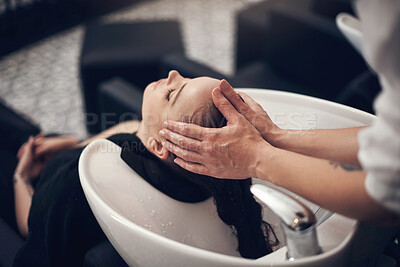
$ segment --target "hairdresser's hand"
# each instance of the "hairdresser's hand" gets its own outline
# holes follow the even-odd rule
[[[25,143],[25,147],[20,156],[18,164],[14,173],[14,177],[21,178],[28,182],[29,182],[37,178],[43,169],[46,163],[44,160],[40,159],[34,155],[35,145],[34,143],[36,138],[30,137],[28,141]]]
[[[213,100],[215,104],[228,121],[227,127],[219,128],[204,128],[197,125],[171,121],[164,123],[167,129],[163,129],[160,133],[167,141],[163,144],[169,151],[177,156],[175,163],[187,170],[196,173],[221,178],[226,178],[235,179],[246,178],[255,176],[258,159],[258,152],[273,147],[264,140],[259,132],[244,116],[240,114],[224,96],[219,89],[215,88],[213,92]]]
[[[265,110],[255,101],[251,97],[246,94],[242,92],[236,93],[229,83],[225,80],[222,80],[219,87],[224,96],[226,97],[239,113],[243,115],[260,133],[266,141],[273,144],[274,138],[284,133],[279,127],[274,124]]]

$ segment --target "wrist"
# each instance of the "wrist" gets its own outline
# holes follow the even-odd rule
[[[21,173],[15,173],[13,177],[13,183],[15,184],[20,181],[22,181],[26,183],[30,182],[29,181],[27,177]]]
[[[279,144],[281,141],[286,135],[286,131],[282,129],[275,125],[271,126],[273,127],[267,127],[269,128],[265,130],[263,134],[264,139],[272,145],[276,147],[279,147]]]
[[[275,154],[277,149],[266,142],[265,141],[261,144],[257,145],[255,151],[254,155],[255,157],[255,162],[254,166],[255,166],[252,171],[252,177],[268,181],[270,180],[270,175],[269,171],[270,167],[270,163],[274,157]]]

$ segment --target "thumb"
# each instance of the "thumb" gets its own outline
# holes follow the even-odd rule
[[[222,114],[227,120],[229,125],[230,124],[238,124],[241,116],[242,116],[233,106],[229,101],[221,92],[219,88],[215,88],[212,92],[212,98],[215,105]]]

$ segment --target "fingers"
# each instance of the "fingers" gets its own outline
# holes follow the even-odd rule
[[[215,105],[228,121],[228,124],[238,124],[239,120],[240,115],[241,116],[235,108],[222,93],[220,89],[216,88],[212,91],[212,95],[213,101]],[[240,98],[237,99],[243,103],[240,99]]]
[[[202,156],[199,153],[184,149],[168,141],[164,141],[166,142],[163,142],[163,146],[169,151],[174,154],[178,157],[183,159],[186,161],[194,162],[197,163],[201,163],[203,160]]]
[[[255,111],[257,111],[261,109],[262,110],[263,110],[259,103],[258,103],[255,101],[249,96],[245,93],[241,92],[238,92],[238,93],[248,105],[249,107]]]
[[[36,147],[42,144],[45,139],[44,134],[42,133],[40,133],[31,139],[33,139],[33,146]],[[20,159],[26,148],[27,142],[28,144],[29,138],[28,141],[23,144],[20,148],[17,153],[17,158]]]
[[[55,149],[55,148],[42,143],[41,145],[40,143],[40,145],[36,147],[35,152],[36,156],[40,157],[43,156],[48,153],[53,153]]]
[[[247,106],[246,103],[244,103],[240,97],[233,88],[226,80],[222,80],[220,83],[219,88],[224,96],[225,96],[238,111],[241,112],[241,109],[245,108]]]
[[[26,143],[24,143],[20,148],[17,153],[17,158],[20,159],[25,149],[26,145]]]
[[[34,141],[34,145],[36,146],[40,145],[44,142],[46,138],[43,136],[35,136]]]
[[[159,132],[161,136],[173,143],[184,149],[186,149],[194,151],[199,151],[201,144],[201,142],[195,139],[189,138],[181,135],[177,133],[171,131],[167,129],[164,129]]]
[[[241,97],[242,97],[243,100],[248,104],[252,102],[255,102],[249,95],[243,92],[237,92],[237,94]]]
[[[209,172],[207,168],[203,165],[190,162],[184,160],[180,158],[176,158],[174,161],[175,163],[184,169],[185,169],[191,172],[203,175],[209,175]]]
[[[249,106],[246,101],[243,101],[238,93],[236,93],[229,83],[225,80],[222,80],[219,87],[222,93],[240,113],[246,117],[252,115],[252,110]]]
[[[206,134],[212,131],[213,130],[209,128],[205,128],[194,124],[189,124],[181,122],[173,121],[166,121],[163,126],[169,130],[179,134],[186,137],[193,138],[199,140],[204,140]]]
[[[26,162],[32,160],[33,152],[33,144],[34,140],[33,137],[29,137],[28,141],[24,144],[26,144],[24,149],[22,153],[21,154],[20,161],[22,162]]]

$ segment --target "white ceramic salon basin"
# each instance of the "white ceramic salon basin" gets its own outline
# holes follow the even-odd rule
[[[219,219],[212,199],[196,204],[183,203],[172,199],[158,191],[139,176],[120,159],[120,147],[105,139],[92,142],[84,149],[79,162],[79,172],[81,183],[90,206],[105,234],[122,257],[131,266],[297,266],[343,266],[349,260],[350,246],[357,225],[356,221],[338,215],[323,211],[318,213],[318,217],[330,217],[318,225],[317,230],[319,243],[323,250],[322,254],[294,261],[287,261],[285,257],[286,249],[284,244],[274,252],[257,260],[242,259],[236,250],[237,242],[229,227]],[[269,90],[251,89],[240,89],[252,97],[266,109],[274,121],[282,128],[300,129],[331,128],[351,127],[371,124],[375,116],[342,105],[306,96]],[[285,240],[280,234],[277,218],[268,208],[264,207],[264,219],[274,225],[281,241]],[[318,206],[306,202],[313,211],[318,211]],[[264,183],[255,178],[254,183]]]

